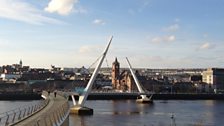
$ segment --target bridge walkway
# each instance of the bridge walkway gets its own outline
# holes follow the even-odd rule
[[[50,93],[49,97],[47,93],[48,92],[44,92],[44,96],[46,96],[49,101],[49,102],[46,107],[45,107],[40,111],[23,120],[22,120],[17,123],[12,125],[21,126],[68,126],[69,121],[68,123],[69,107],[68,100],[64,97],[60,95],[58,95],[57,93],[56,98],[53,93]],[[67,119],[67,123],[66,121]]]

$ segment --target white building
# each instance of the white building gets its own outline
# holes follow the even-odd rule
[[[1,77],[3,81],[13,81],[13,82],[22,76],[19,74],[7,74],[3,73],[5,74],[1,74]]]
[[[202,81],[210,85],[215,89],[213,90],[224,90],[224,69],[220,68],[208,68],[207,70],[203,72],[202,77]]]

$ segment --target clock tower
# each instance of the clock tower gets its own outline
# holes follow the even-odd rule
[[[112,85],[114,89],[118,89],[119,82],[120,70],[120,64],[117,60],[117,58],[115,58],[115,60],[112,65]]]

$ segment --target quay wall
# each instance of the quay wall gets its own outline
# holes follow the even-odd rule
[[[41,94],[37,93],[1,93],[0,96],[0,100],[38,100],[42,99]]]
[[[153,95],[152,99],[155,100],[224,100],[224,94],[153,94]],[[127,93],[122,94],[120,93],[90,93],[87,99],[90,100],[119,100],[134,99],[138,99],[136,98],[140,96],[140,94],[136,93],[131,94]],[[37,93],[1,93],[0,96],[0,100],[38,100],[42,99],[41,94]],[[78,97],[80,96],[75,96],[75,99],[78,100]],[[146,95],[149,96],[151,95]],[[71,98],[70,99],[71,101]]]
[[[153,94],[152,99],[155,100],[224,100],[224,94]],[[97,93],[99,94],[94,93],[96,94],[91,94],[88,96],[88,100],[118,100],[133,99],[137,99],[137,97],[141,96],[138,94],[115,94]],[[150,96],[149,94],[148,96]]]

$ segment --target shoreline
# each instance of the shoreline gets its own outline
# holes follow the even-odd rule
[[[38,100],[42,99],[41,94],[37,93],[17,93],[11,92],[13,93],[6,92],[8,93],[1,93],[0,96],[0,101],[4,100],[8,100],[12,101],[17,100]]]
[[[155,100],[224,100],[224,94],[153,94],[153,95],[152,99]],[[130,100],[128,99],[133,100],[138,99],[136,98],[140,96],[140,94],[136,93],[131,94],[127,93],[122,94],[120,93],[114,94],[116,93],[90,93],[87,99],[88,100]],[[40,93],[4,93],[0,94],[0,100],[41,100],[42,98]],[[78,100],[78,95],[75,95],[75,99]],[[69,97],[69,100],[71,100],[71,97]],[[149,96],[151,95],[146,95]]]
[[[224,100],[224,94],[153,94],[152,99],[155,100]],[[140,94],[122,94],[124,95],[118,94],[107,94],[103,93],[105,94],[90,94],[87,99],[90,100],[117,100],[134,99],[138,99],[136,98],[140,96]],[[150,95],[146,95],[149,97],[150,97]]]

